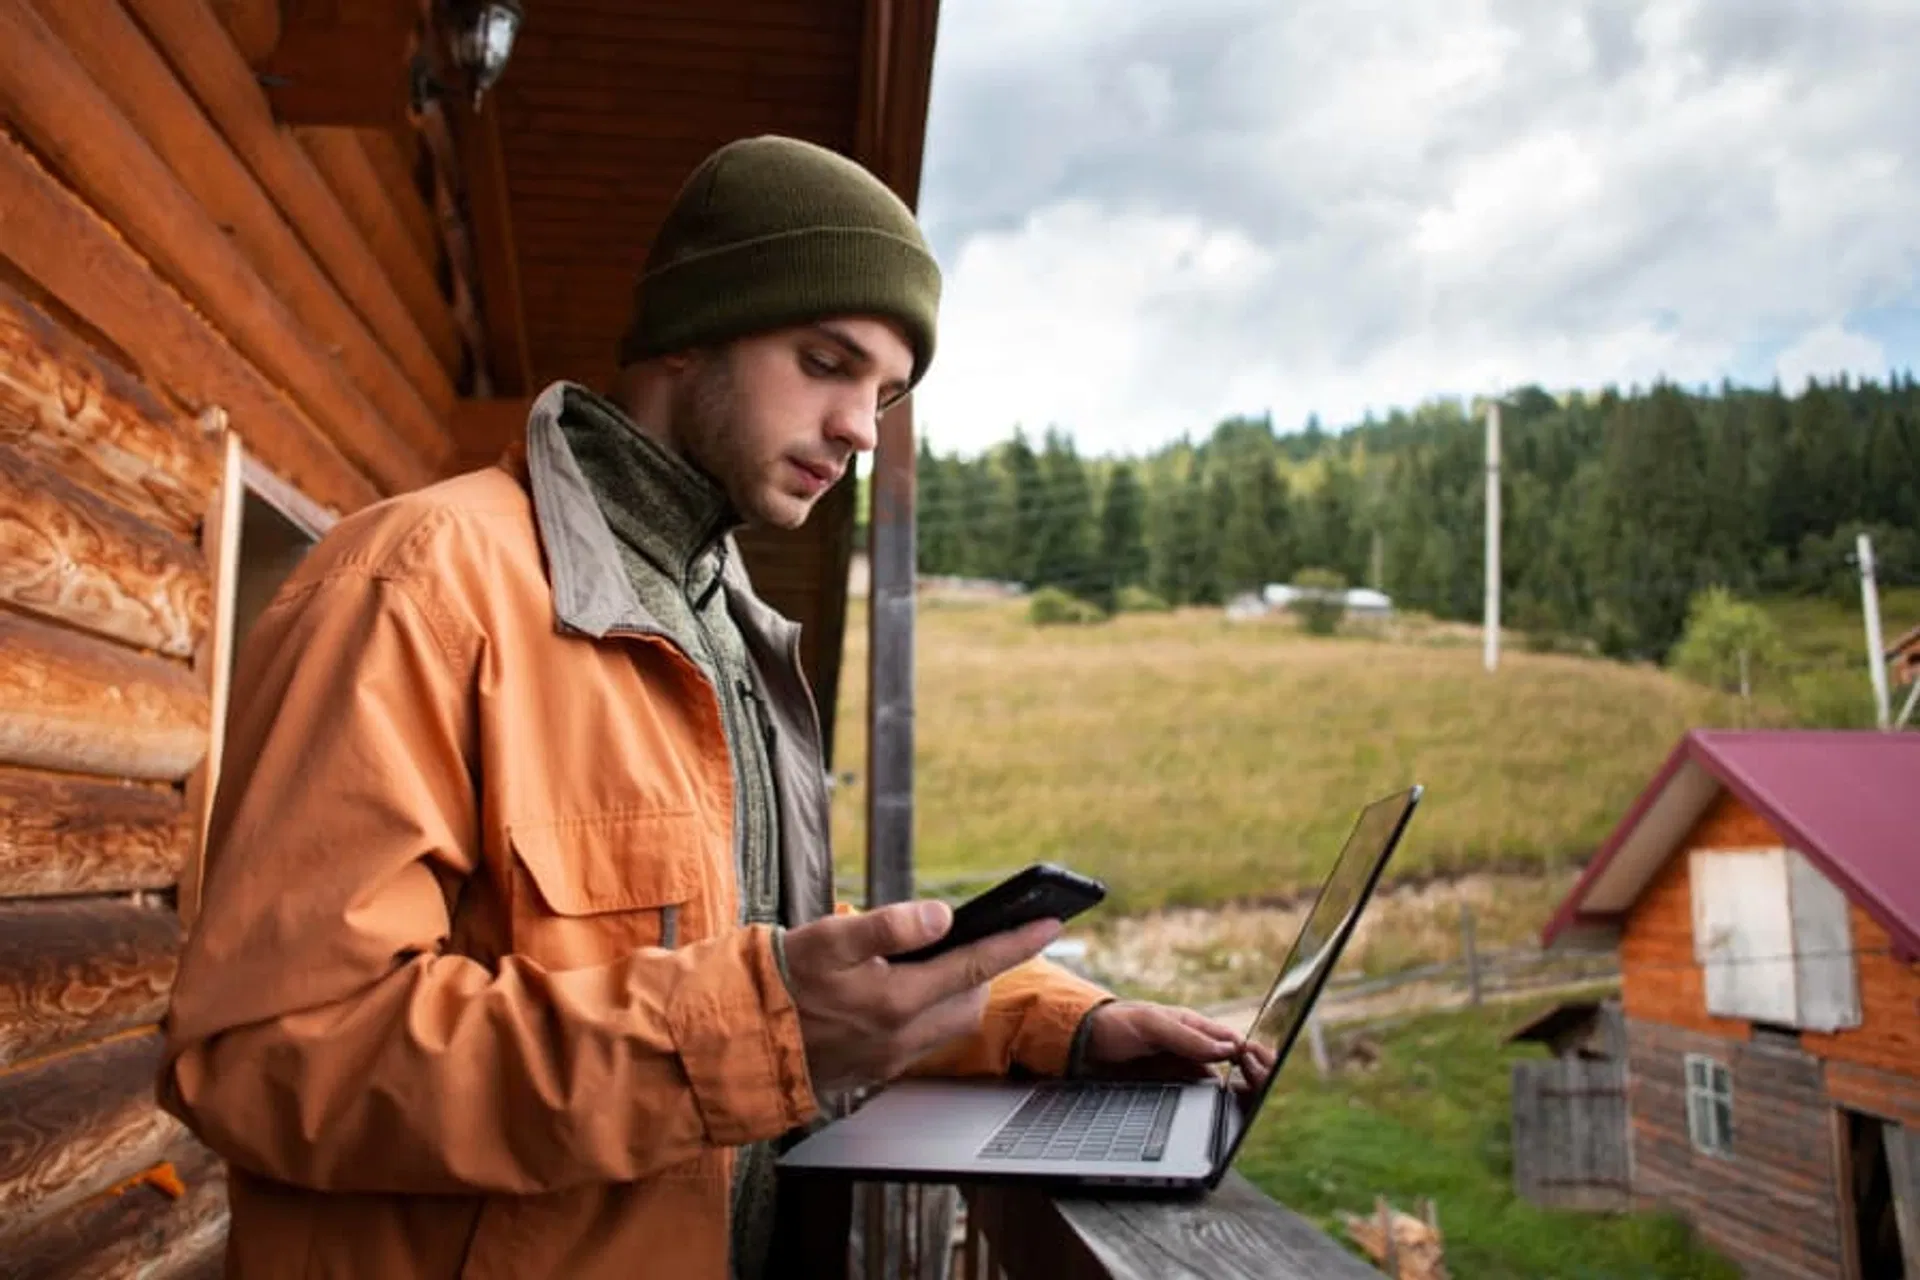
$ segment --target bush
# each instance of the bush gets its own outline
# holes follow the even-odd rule
[[[1344,593],[1347,585],[1344,577],[1334,571],[1317,568],[1308,568],[1300,571],[1293,578],[1292,585],[1310,593],[1292,604],[1291,610],[1300,616],[1304,630],[1313,635],[1332,635],[1337,631],[1345,615]]]
[[[1749,694],[1754,681],[1777,670],[1784,661],[1784,644],[1772,620],[1760,606],[1740,600],[1724,587],[1713,587],[1692,597],[1685,633],[1671,655],[1671,666],[1692,678],[1719,689]]]
[[[1028,612],[1030,621],[1037,626],[1060,625],[1086,625],[1104,621],[1105,615],[1095,606],[1059,588],[1047,587],[1037,591],[1030,597]]]
[[[1163,613],[1171,611],[1171,606],[1164,598],[1144,587],[1129,585],[1119,589],[1116,598],[1116,610],[1122,613]]]

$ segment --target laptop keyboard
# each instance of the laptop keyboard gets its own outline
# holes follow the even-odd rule
[[[981,1158],[1124,1162],[1157,1161],[1163,1157],[1181,1090],[1177,1085],[1092,1083],[1043,1086],[1035,1089],[1021,1107],[998,1128],[979,1152]]]

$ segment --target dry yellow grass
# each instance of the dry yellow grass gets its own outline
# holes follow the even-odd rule
[[[1498,675],[1485,674],[1476,645],[1349,638],[1314,640],[1276,623],[1228,623],[1217,611],[1125,616],[1098,627],[1032,628],[1018,605],[926,605],[918,615],[916,871],[922,882],[983,879],[1038,859],[1055,859],[1105,879],[1115,892],[1110,911],[1283,898],[1323,871],[1363,802],[1415,780],[1429,794],[1392,871],[1397,875],[1536,865],[1552,872],[1586,856],[1624,810],[1686,727],[1732,719],[1727,701],[1655,669],[1509,650]],[[849,621],[836,770],[864,775],[866,616],[858,601]],[[865,791],[858,783],[836,795],[834,825],[843,873],[857,878],[864,852]]]

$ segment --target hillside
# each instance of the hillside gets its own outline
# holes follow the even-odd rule
[[[1786,669],[1757,686],[1756,692],[1765,699],[1789,704],[1794,722],[1823,727],[1872,728],[1874,715],[1861,605],[1857,591],[1835,598],[1828,596],[1774,598],[1762,602],[1780,633],[1786,653]],[[1884,643],[1891,644],[1920,622],[1920,587],[1884,590],[1880,602]],[[1895,689],[1890,710],[1897,716],[1905,693]]]
[[[1590,853],[1687,726],[1735,721],[1732,702],[1652,668],[1510,650],[1497,676],[1485,674],[1475,634],[1456,628],[1402,629],[1389,638],[1310,639],[1278,622],[1228,623],[1217,610],[1123,616],[1095,628],[1032,628],[1018,605],[927,602],[918,615],[917,873],[921,884],[957,893],[1036,859],[1058,859],[1109,881],[1119,910],[1287,896],[1326,865],[1361,803],[1414,780],[1429,787],[1428,800],[1394,866],[1398,877],[1497,866],[1560,869]],[[858,601],[850,620],[835,772],[864,775],[866,616]],[[865,790],[857,784],[836,794],[834,819],[843,875],[857,882],[864,849]]]

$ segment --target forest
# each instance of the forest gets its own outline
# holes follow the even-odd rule
[[[1742,596],[1857,594],[1856,533],[1869,532],[1882,585],[1920,585],[1920,387],[1909,372],[1886,381],[1811,381],[1797,393],[1734,387],[1687,389],[1673,385],[1557,395],[1528,386],[1501,397],[1503,620],[1545,644],[1573,643],[1619,657],[1663,658],[1681,635],[1695,594],[1717,585]],[[1270,417],[1234,417],[1142,457],[1082,456],[1070,434],[1049,428],[1035,439],[1022,427],[984,454],[941,453],[923,439],[918,464],[918,552],[920,573],[997,579],[1062,589],[1109,612],[1129,598],[1211,605],[1308,572],[1385,590],[1398,606],[1467,621],[1481,617],[1484,572],[1485,403],[1439,400],[1332,431],[1311,418],[1301,431],[1277,432]]]

